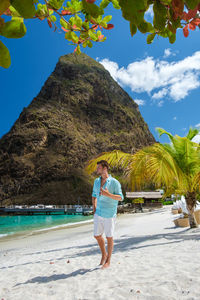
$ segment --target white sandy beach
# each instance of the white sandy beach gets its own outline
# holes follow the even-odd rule
[[[110,268],[102,270],[98,267],[100,256],[99,249],[93,237],[93,224],[89,224],[78,227],[52,231],[30,236],[13,238],[12,241],[0,240],[0,300],[4,300],[59,299],[76,300],[147,299],[159,300],[174,299],[200,299],[200,229],[176,228],[172,222],[171,207],[166,207],[152,212],[118,216],[115,234],[115,245]]]

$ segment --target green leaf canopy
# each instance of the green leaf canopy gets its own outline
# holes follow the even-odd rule
[[[0,66],[4,67],[5,68],[9,68],[10,64],[11,64],[11,60],[9,51],[7,47],[0,41]]]
[[[36,12],[33,0],[10,0],[11,4],[19,13],[23,18],[33,18]]]
[[[1,35],[7,38],[19,38],[23,37],[26,33],[26,28],[24,24],[22,19],[20,18],[13,18],[12,20],[5,23],[4,24],[0,29],[0,35]]]

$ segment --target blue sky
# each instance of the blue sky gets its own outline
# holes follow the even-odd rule
[[[200,128],[200,103],[199,99],[200,91],[200,66],[199,29],[190,32],[188,39],[183,36],[182,30],[178,30],[176,43],[171,45],[167,39],[156,38],[151,46],[146,43],[146,36],[138,33],[132,38],[129,31],[129,23],[122,19],[120,11],[113,10],[110,5],[107,10],[107,14],[113,14],[112,22],[115,26],[113,30],[103,31],[108,39],[103,43],[97,43],[91,48],[82,49],[83,52],[102,63],[117,81],[139,105],[140,112],[156,139],[162,142],[169,142],[166,137],[159,138],[154,128],[161,127],[174,134],[185,136],[190,126]],[[64,33],[54,32],[49,27],[46,21],[32,20],[26,20],[27,33],[25,37],[16,40],[3,38],[1,39],[10,50],[12,62],[10,69],[0,68],[0,85],[1,89],[0,100],[1,107],[0,114],[0,137],[8,132],[22,111],[37,95],[47,79],[53,71],[60,56],[73,52],[73,48],[64,38]],[[151,18],[150,14],[146,17]]]

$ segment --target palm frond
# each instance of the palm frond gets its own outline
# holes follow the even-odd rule
[[[192,140],[198,133],[199,135],[199,130],[195,128],[192,128],[192,126],[189,130],[189,131],[186,137],[187,139]]]
[[[106,152],[102,153],[94,159],[90,160],[85,169],[88,174],[93,174],[91,173],[95,172],[97,166],[97,162],[101,160],[105,160],[109,163],[110,167],[115,167],[119,168],[124,169],[127,167],[130,162],[132,158],[132,154],[125,153],[121,151],[117,150],[115,150],[111,152]]]
[[[153,182],[157,186],[161,187],[162,185],[167,186],[171,185],[175,182],[179,183],[183,175],[176,162],[170,154],[165,148],[162,144],[155,144],[145,148],[139,151],[133,155],[132,161],[129,166],[127,170],[127,177],[128,177],[132,187],[140,188],[147,182]]]
[[[176,136],[174,139],[174,144],[173,142],[174,150],[174,158],[179,166],[183,171],[185,173],[188,175],[190,175],[195,174],[198,169],[200,166],[200,164],[196,163],[198,162],[198,155],[197,148],[193,146],[195,144],[185,137],[181,138],[183,137]]]
[[[167,134],[172,143],[173,143],[173,139],[174,139],[173,135],[162,128],[157,127],[156,130],[159,134],[159,137],[163,135],[163,134]]]
[[[200,192],[200,172],[199,172],[194,176],[193,180],[192,189],[192,191],[196,191]]]

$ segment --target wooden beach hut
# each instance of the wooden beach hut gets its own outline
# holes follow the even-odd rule
[[[140,191],[142,192],[126,192],[126,198],[136,199],[139,198],[145,199],[144,200],[143,206],[146,207],[154,207],[161,208],[163,205],[161,199],[162,199],[162,195],[160,191],[150,191],[146,192]]]

